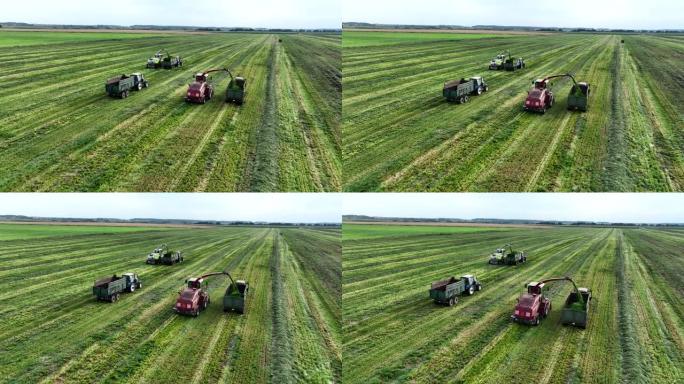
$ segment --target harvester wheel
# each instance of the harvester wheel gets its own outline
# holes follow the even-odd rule
[[[540,324],[540,320],[538,315],[535,319],[534,325],[537,326]]]

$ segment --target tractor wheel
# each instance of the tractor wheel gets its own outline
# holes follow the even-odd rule
[[[135,284],[132,284],[129,289],[129,292],[133,293],[134,292],[136,288]]]
[[[488,92],[489,89],[488,86],[485,86],[484,91],[487,92]]]
[[[477,291],[479,291],[483,288],[482,287],[481,285],[477,285],[476,288]]]
[[[482,93],[483,92],[481,87],[478,87],[476,93],[478,94],[476,95],[481,95]]]
[[[142,287],[142,282],[139,282],[138,285],[138,289],[141,289]]]
[[[142,83],[138,83],[137,88],[138,91],[142,90],[143,86]]]
[[[472,286],[470,286],[468,293],[469,295],[473,295],[475,291],[474,287]]]

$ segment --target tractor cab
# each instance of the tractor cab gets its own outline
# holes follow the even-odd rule
[[[204,279],[202,278],[191,278],[187,280],[187,284],[188,288],[195,289],[201,289],[201,285],[204,281]]]
[[[543,90],[548,88],[551,84],[550,83],[547,79],[538,79],[533,82],[535,90],[536,89]]]
[[[476,88],[485,86],[485,82],[483,78],[479,76],[475,77],[471,77],[469,81],[473,81]]]
[[[476,278],[472,275],[462,275],[460,279],[464,281],[464,282],[467,286],[474,285],[478,282],[477,281]]]
[[[543,290],[545,286],[545,283],[532,282],[528,284],[527,285],[527,290],[528,294],[533,295],[541,295]]]
[[[208,79],[208,75],[205,73],[197,73],[195,76],[195,81],[201,83],[206,82]]]

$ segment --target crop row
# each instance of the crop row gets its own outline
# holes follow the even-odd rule
[[[227,229],[174,229],[102,234],[79,234],[9,240],[0,242],[1,276],[3,280],[1,320],[8,325],[0,333],[0,377],[13,382],[240,382],[270,382],[280,373],[274,363],[284,350],[298,351],[287,362],[298,376],[316,366],[317,377],[331,381],[341,373],[333,359],[339,348],[339,339],[330,345],[326,331],[339,329],[339,319],[325,315],[328,292],[316,292],[322,298],[310,297],[311,281],[319,277],[306,274],[300,260],[289,251],[294,240],[285,240],[276,229],[231,228]],[[222,310],[221,297],[228,283],[222,279],[209,279],[208,289],[212,298],[211,306],[197,318],[178,316],[171,310],[178,290],[188,277],[228,269],[234,277],[247,280],[251,285],[245,315],[225,314]],[[96,278],[126,271],[138,272],[144,287],[113,304],[94,301],[90,288]],[[144,263],[146,253],[161,242],[185,252],[185,262],[172,266],[150,266]],[[298,238],[307,239],[311,236],[324,248],[332,246],[316,231],[290,229]],[[294,336],[288,346],[282,344],[274,327],[276,317],[284,315],[278,309],[285,309],[285,321],[280,323],[280,331]],[[272,288],[277,284],[282,288],[276,295]],[[296,381],[297,376],[289,376],[290,382]],[[334,232],[328,240],[335,243]],[[304,255],[305,258],[315,259],[315,255]],[[271,268],[277,261],[279,270]]]
[[[343,282],[344,382],[354,383],[407,382],[461,382],[474,383],[519,382],[559,383],[574,382],[675,382],[684,378],[682,338],[684,327],[678,281],[671,281],[666,274],[677,274],[684,264],[674,250],[684,242],[682,235],[658,231],[577,228],[537,229],[443,233],[421,233],[392,236],[388,227],[388,236],[344,239]],[[555,276],[572,276],[578,285],[591,288],[594,294],[587,330],[562,327],[559,320],[561,302],[572,288],[563,284],[551,285],[549,293],[555,303],[553,312],[538,328],[511,323],[509,318],[517,296],[523,291],[525,283]],[[426,295],[431,281],[473,273],[483,283],[483,290],[472,297],[463,297],[455,307],[436,306]],[[489,252],[510,241],[516,249],[528,251],[528,263],[515,267],[492,266],[487,263]],[[353,225],[345,225],[343,231],[357,231]],[[677,265],[671,272],[667,267]]]
[[[681,135],[674,127],[682,124],[682,110],[676,102],[681,83],[674,64],[684,48],[680,41],[657,37],[558,34],[549,36],[510,36],[497,38],[433,40],[427,34],[423,41],[416,40],[395,44],[345,47],[343,63],[343,159],[345,174],[344,190],[435,191],[511,191],[571,191],[680,190],[682,182]],[[589,112],[574,113],[564,110],[570,84],[569,80],[555,80],[556,106],[542,116],[523,112],[521,107],[533,79],[561,73],[573,73],[578,81],[588,81],[592,87]],[[483,75],[491,90],[463,105],[452,105],[443,100],[440,89],[446,80]],[[487,71],[487,62],[493,55],[506,50],[527,60],[527,68],[518,72]],[[665,75],[663,80],[657,75],[662,69]]]
[[[0,168],[0,190],[90,191],[109,190],[164,191],[231,191],[272,190],[315,191],[338,190],[341,184],[339,110],[333,108],[340,95],[319,91],[319,70],[334,70],[335,54],[339,59],[339,37],[296,35],[210,34],[78,42],[51,45],[0,49],[3,89],[0,99],[4,106],[0,116],[0,152],[4,160]],[[225,66],[247,78],[247,100],[241,107],[224,103],[221,98],[229,80],[225,74],[213,76],[217,97],[207,105],[188,105],[182,101],[193,73]],[[152,86],[125,100],[113,100],[103,93],[104,80],[117,74],[143,71]],[[184,57],[184,68],[169,71],[144,69],[145,60],[160,47]],[[310,59],[304,67],[295,66],[304,51],[286,48],[286,44],[307,47]]]

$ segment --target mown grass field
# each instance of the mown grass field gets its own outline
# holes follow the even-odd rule
[[[165,36],[100,33],[87,34],[87,38],[68,33],[50,32],[43,44],[37,46],[33,32],[0,32],[0,106],[0,190],[11,191],[338,191],[341,187],[341,39],[339,35],[300,34],[282,35],[256,34],[169,34]],[[190,105],[183,100],[194,73],[225,66],[247,78],[247,97],[242,106],[225,103],[224,98],[229,78],[226,73],[213,74],[216,96],[205,105]],[[104,90],[104,82],[115,75],[143,71],[151,86],[122,100],[108,97]],[[184,58],[184,67],[175,70],[145,69],[146,60],[161,48]],[[17,45],[17,34],[25,33],[34,45]]]
[[[0,241],[0,319],[4,325],[0,333],[0,382],[17,383],[200,383],[209,382],[242,383],[301,382],[328,383],[341,381],[341,247],[339,230],[280,228],[189,228],[135,231],[125,233],[63,234],[44,238],[39,226],[32,226],[38,235],[27,232],[23,238]],[[235,279],[246,279],[251,285],[245,314],[223,313],[221,300],[228,283],[226,278],[209,278],[210,307],[196,318],[180,316],[171,310],[186,278],[224,269],[230,270]],[[142,290],[124,294],[117,303],[97,302],[91,292],[93,281],[100,277],[127,271],[138,272],[143,282]],[[174,266],[150,266],[145,263],[146,254],[161,242],[185,252],[185,262]]]
[[[684,36],[674,36],[565,34],[493,37],[470,39],[458,37],[436,39],[429,33],[420,41],[415,33],[410,40],[388,38],[388,44],[377,44],[364,33],[344,32],[343,37],[343,160],[345,176],[344,189],[350,191],[680,191],[684,189],[684,106],[682,102],[684,79],[680,63],[684,57]],[[572,80],[560,79],[554,82],[556,105],[544,115],[523,112],[522,106],[533,79],[568,72],[574,73],[577,80],[589,82],[593,89],[587,113],[566,111],[566,104]],[[463,105],[449,104],[442,98],[442,86],[446,80],[483,75],[491,90]],[[488,71],[489,60],[504,49],[526,59],[527,69],[514,72]]]
[[[344,224],[343,229],[343,299],[344,365],[343,378],[345,383],[618,383],[671,383],[684,381],[684,257],[681,251],[684,246],[684,231],[665,229],[583,228],[518,228],[505,231],[481,231],[469,233],[438,233],[366,238],[366,227]],[[517,298],[524,290],[524,284],[545,278],[570,275],[579,285],[594,290],[587,329],[564,327],[559,322],[562,303],[572,287],[568,284],[556,283],[550,289],[553,305],[552,313],[538,328],[514,323],[509,320]],[[472,272],[483,283],[483,289],[471,297],[465,296],[453,307],[435,305],[427,296],[431,281]],[[507,242],[528,253],[528,263],[514,267],[488,265],[488,254]]]

